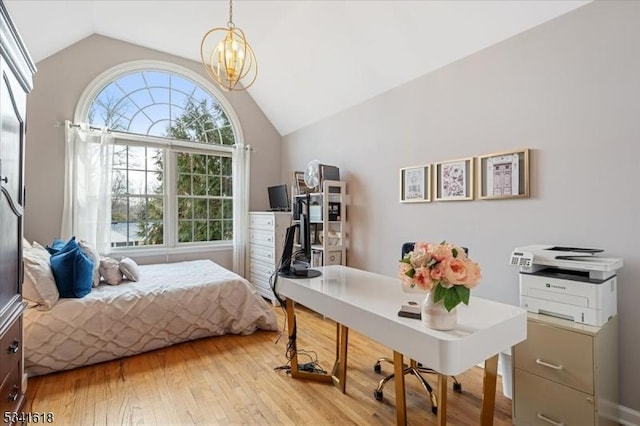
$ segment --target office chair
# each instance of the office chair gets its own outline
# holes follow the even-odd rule
[[[437,399],[433,392],[432,388],[420,373],[431,374],[437,373],[433,370],[426,367],[412,359],[409,363],[404,365],[403,370],[404,375],[410,374],[415,376],[429,395],[430,400],[432,407],[431,409],[433,414],[437,414]],[[383,388],[386,383],[394,378],[394,372],[381,379],[377,387],[374,391],[374,396],[377,401],[382,401],[383,397]],[[393,364],[393,359],[386,357],[381,357],[376,362],[373,370],[377,373],[381,373],[381,363],[385,362]],[[414,249],[415,242],[407,242],[402,244],[401,258]],[[458,393],[462,393],[462,386],[453,375],[453,390]],[[466,253],[467,248],[464,248]]]

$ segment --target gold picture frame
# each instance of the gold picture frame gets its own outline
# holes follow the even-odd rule
[[[431,165],[421,165],[417,166],[405,167],[400,169],[400,202],[404,203],[427,202],[431,201]]]
[[[435,184],[434,193],[436,201],[460,201],[473,200],[474,196],[474,157],[465,158],[435,163],[433,167]]]
[[[521,149],[523,150],[508,151],[495,153],[479,156],[477,160],[478,172],[478,191],[479,199],[492,200],[499,199],[528,198],[530,195],[529,162],[530,154],[529,149]]]

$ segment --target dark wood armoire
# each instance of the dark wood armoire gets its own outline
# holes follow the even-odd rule
[[[0,414],[7,412],[19,412],[23,405],[26,382],[24,375],[22,347],[23,335],[22,315],[24,308],[21,294],[23,274],[22,243],[25,193],[24,186],[24,165],[26,98],[32,87],[32,78],[35,71],[35,67],[18,34],[3,3],[0,1]]]

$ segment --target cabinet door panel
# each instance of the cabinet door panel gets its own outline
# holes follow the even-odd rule
[[[9,69],[4,61],[0,60],[0,157],[0,307],[0,311],[13,298],[20,293],[20,289],[22,265],[20,252],[22,231],[23,185],[22,179],[23,147],[23,125],[24,107],[17,107],[24,104],[24,95],[15,79],[8,73]]]
[[[11,199],[19,208],[23,208],[23,182],[22,165],[23,161],[24,113],[24,108],[25,96],[17,81],[8,72],[8,68],[3,62],[0,66],[3,75],[0,81],[0,121],[1,125],[0,146],[0,174],[2,179],[2,186]]]

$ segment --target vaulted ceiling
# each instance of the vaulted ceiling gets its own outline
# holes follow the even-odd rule
[[[505,1],[472,1],[332,0],[280,1],[258,0],[240,0],[233,3],[233,22],[246,33],[255,51],[259,66],[258,79],[248,92],[280,133],[285,135],[510,37],[584,5],[590,1]],[[201,37],[209,28],[225,26],[228,20],[228,1],[115,0],[45,1],[3,0],[35,61],[40,61],[76,42],[95,33],[198,61]]]

